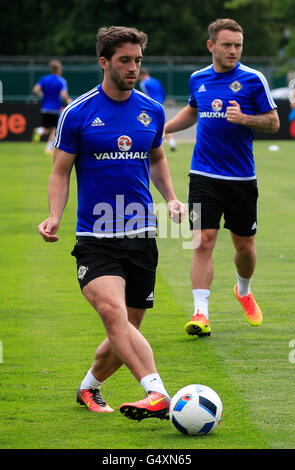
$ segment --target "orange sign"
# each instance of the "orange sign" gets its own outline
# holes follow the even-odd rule
[[[25,132],[26,131],[27,121],[25,117],[21,114],[19,113],[15,113],[8,116],[8,114],[0,114],[0,140],[2,140],[6,138],[9,132],[13,134],[21,134]]]

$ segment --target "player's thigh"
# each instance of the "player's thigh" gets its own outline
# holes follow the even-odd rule
[[[158,260],[158,252],[155,238],[146,238],[141,240],[136,240],[136,250],[130,252],[128,261],[125,265],[126,283],[126,306],[137,309],[147,309],[153,307],[155,282],[156,280],[156,271]]]
[[[124,254],[115,240],[102,240],[92,239],[92,237],[78,237],[75,246],[71,253],[76,259],[77,279],[79,283],[81,292],[87,284],[96,279],[103,276],[109,276],[125,278],[122,262]]]
[[[126,306],[136,309],[148,309],[153,307],[155,286],[156,276],[156,271],[144,270],[140,268],[135,268],[132,273],[132,275],[127,276],[126,287]]]
[[[252,181],[234,182],[229,185],[229,191],[227,197],[226,210],[225,208],[224,216],[225,222],[224,227],[230,230],[235,235],[242,237],[251,237],[256,234],[257,226],[257,212],[258,190],[256,179]]]
[[[199,175],[192,175],[190,179],[188,196],[189,216],[190,230],[220,229],[220,220],[224,210],[222,198],[219,193],[218,182],[214,178],[210,178]]]
[[[82,292],[85,297],[89,302],[98,312],[104,321],[105,322],[109,322],[114,321],[120,317],[127,317],[127,312],[125,302],[125,279],[119,276],[111,276],[107,275],[105,276],[100,276],[90,281],[83,287]]]

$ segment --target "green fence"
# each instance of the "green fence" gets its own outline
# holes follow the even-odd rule
[[[49,57],[0,57],[0,78],[3,88],[3,102],[23,102],[30,103],[38,101],[37,97],[32,94],[32,89],[34,85],[42,75],[49,73],[48,67]],[[167,99],[178,103],[185,102],[188,97],[188,81],[191,73],[210,64],[212,60],[208,57],[145,57],[143,65],[149,69],[150,73],[161,81],[167,93]],[[102,80],[102,74],[95,57],[85,57],[57,57],[63,64],[63,75],[68,82],[69,92],[73,99],[95,86]],[[265,75],[271,88],[286,87],[287,83],[286,72],[279,73],[276,64],[276,59],[268,58],[244,58],[242,62],[261,71]]]

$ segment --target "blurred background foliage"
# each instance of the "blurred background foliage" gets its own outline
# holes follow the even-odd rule
[[[206,46],[208,24],[221,16],[235,19],[243,26],[245,34],[244,56],[269,56],[287,59],[295,57],[295,0],[209,0],[149,0],[142,2],[135,0],[13,0],[9,1],[0,0],[1,13],[0,22],[1,55],[95,55],[95,37],[98,28],[103,25],[117,25],[134,26],[148,33],[149,40],[145,55],[162,56],[196,56],[209,55]]]

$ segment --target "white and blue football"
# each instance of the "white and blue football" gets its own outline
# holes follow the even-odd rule
[[[215,430],[222,418],[222,403],[218,394],[208,386],[199,384],[192,384],[184,387],[175,394],[171,400],[169,411],[169,416],[172,423],[178,431],[188,435],[203,435],[211,433]]]

